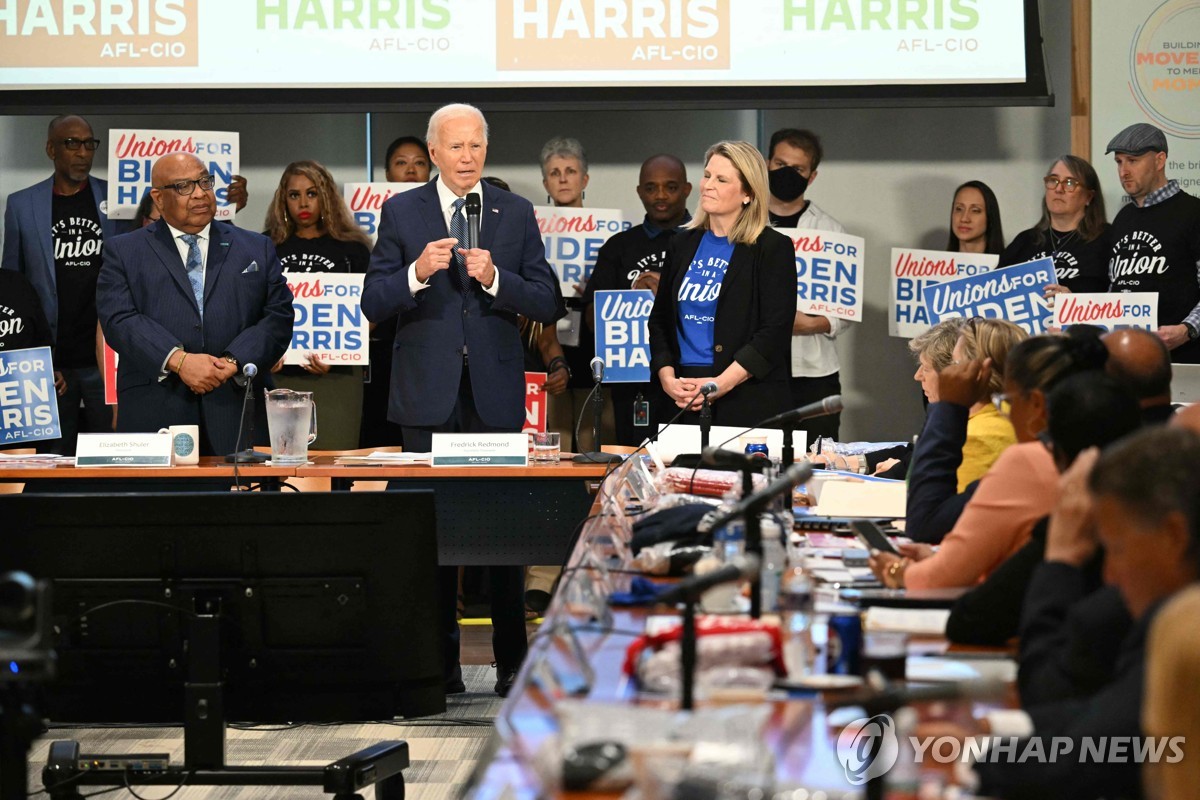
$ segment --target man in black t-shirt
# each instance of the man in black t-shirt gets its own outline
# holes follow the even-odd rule
[[[49,125],[46,152],[54,165],[53,177],[8,196],[6,209],[2,268],[22,272],[36,291],[54,339],[54,363],[63,439],[43,445],[45,450],[73,455],[80,426],[81,404],[85,429],[96,433],[111,430],[111,411],[104,403],[103,379],[96,361],[97,316],[95,298],[103,242],[117,233],[107,216],[107,183],[90,175],[95,152],[100,144],[88,122],[80,116],[67,115],[54,118]]]
[[[1172,361],[1179,363],[1200,363],[1200,199],[1183,191],[1177,181],[1166,178],[1167,141],[1163,131],[1146,123],[1138,123],[1123,130],[1110,141],[1105,152],[1114,154],[1118,175],[1128,199],[1114,219],[1109,235],[1112,245],[1109,263],[1111,291],[1130,292],[1153,291],[1159,295],[1157,334],[1171,351]]]
[[[674,155],[661,154],[650,157],[642,165],[636,190],[646,212],[643,224],[611,236],[600,249],[594,269],[585,289],[583,301],[589,336],[595,335],[595,291],[603,290],[648,289],[657,294],[660,270],[665,262],[668,243],[679,228],[691,219],[686,206],[691,189],[683,162]],[[658,419],[653,409],[651,383],[609,383],[613,398],[617,445],[636,446],[657,430]]]

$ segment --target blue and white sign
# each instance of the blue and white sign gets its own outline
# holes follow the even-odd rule
[[[364,275],[332,273],[291,273],[284,276],[293,295],[294,321],[291,344],[285,356],[285,364],[304,364],[309,354],[320,357],[326,364],[342,366],[362,366],[368,363],[369,323],[362,311],[360,304]]]
[[[1052,325],[1064,329],[1072,325],[1084,324],[1102,327],[1109,331],[1125,328],[1138,328],[1152,332],[1157,329],[1159,293],[1155,292],[1119,293],[1081,293],[1061,294],[1057,296]]]
[[[981,254],[901,248],[893,248],[891,252],[891,283],[889,301],[889,336],[914,338],[932,327],[923,301],[923,290],[930,285],[989,272],[995,268],[999,259],[998,254]]]
[[[39,347],[0,353],[0,445],[12,445],[59,438],[61,434],[50,347]]]
[[[143,196],[152,187],[151,174],[153,165],[161,156],[178,152],[193,153],[215,179],[214,193],[217,201],[216,219],[232,219],[237,209],[228,200],[228,190],[234,175],[240,171],[240,133],[188,130],[109,129],[109,149],[108,216],[113,219],[133,219]]]
[[[1042,296],[1046,285],[1057,282],[1052,258],[1044,258],[980,275],[927,286],[923,291],[925,304],[931,324],[936,324],[949,317],[981,317],[1005,319],[1023,328],[1031,335],[1044,333],[1052,312],[1051,303]]]
[[[648,290],[595,291],[595,352],[605,363],[604,383],[648,382],[650,378],[650,354],[648,338],[648,321],[654,301],[654,294]]]
[[[616,209],[549,207],[535,206],[534,210],[539,230],[543,238],[547,260],[558,278],[564,297],[577,297],[592,273],[600,247],[614,234],[630,228],[632,224],[624,219],[624,212]]]
[[[792,240],[795,253],[797,304],[797,310],[806,313],[860,322],[863,314],[863,283],[865,250],[863,237],[825,230],[777,229]]]

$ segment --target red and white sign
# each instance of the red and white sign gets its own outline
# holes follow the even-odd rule
[[[419,187],[421,183],[366,182],[368,183],[346,183],[343,188],[343,195],[354,221],[369,237],[373,243],[377,240],[382,204],[395,195]]]
[[[117,405],[117,372],[119,356],[102,338],[103,358],[103,375],[104,383],[105,405]]]
[[[1075,324],[1086,324],[1102,327],[1110,331],[1121,328],[1138,328],[1150,331],[1157,330],[1158,306],[1159,296],[1157,292],[1139,292],[1135,293],[1096,293],[1060,294],[1056,298],[1052,324],[1062,329]]]
[[[546,432],[548,395],[545,389],[547,373],[541,372],[525,372],[526,393],[525,398],[526,421],[522,431],[527,433]]]

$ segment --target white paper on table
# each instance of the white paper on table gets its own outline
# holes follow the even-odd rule
[[[903,481],[881,481],[827,480],[820,483],[814,514],[830,517],[903,518],[906,513],[907,487]]]
[[[696,425],[672,424],[660,426],[657,442],[658,450],[664,459],[670,460],[682,453],[701,453],[700,427]],[[743,453],[744,446],[741,442],[741,436],[765,436],[770,457],[781,457],[783,446],[783,432],[779,429],[757,428],[746,431],[740,428],[724,426],[712,426],[710,430],[710,445],[717,446],[732,438],[722,449]],[[793,436],[794,448],[797,455],[804,455],[806,444],[806,431],[796,431]]]
[[[1017,676],[1017,663],[1009,658],[979,658],[957,659],[952,656],[909,656],[906,662],[905,679],[911,681],[955,681],[982,680],[1004,682],[1014,682]]]
[[[925,635],[944,635],[945,629],[950,613],[950,609],[911,609],[874,606],[868,609],[864,616],[863,626],[865,630],[878,631],[893,631]]]

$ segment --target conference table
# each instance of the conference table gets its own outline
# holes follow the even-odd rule
[[[596,487],[610,468],[609,464],[562,461],[556,464],[531,464],[525,467],[432,467],[427,464],[338,463],[344,453],[322,453],[303,466],[230,465],[220,457],[201,457],[199,465],[166,467],[77,467],[70,465],[17,467],[0,463],[0,483],[25,483],[25,491],[57,493],[94,492],[220,491],[233,487],[235,482],[272,492],[288,487],[291,479],[310,488],[315,481],[327,481],[330,491],[349,491],[357,481],[387,481],[390,489],[434,491],[438,523],[439,559],[442,563],[460,565],[525,565],[562,563],[579,524],[586,517]]]

